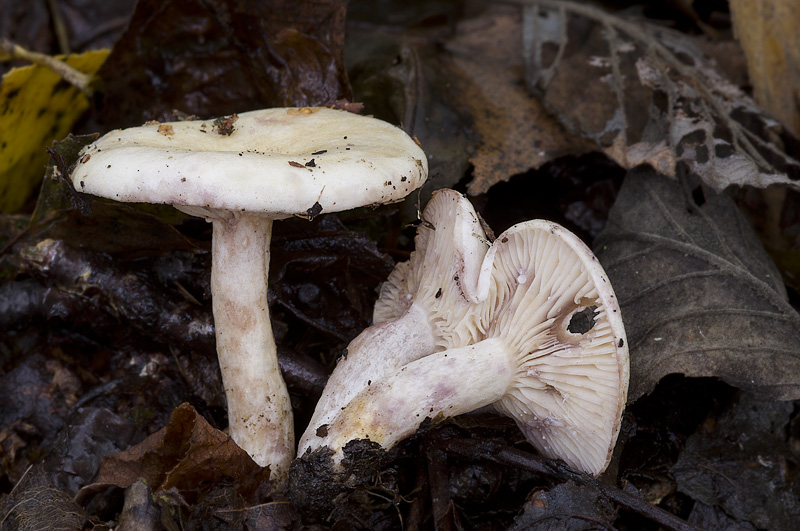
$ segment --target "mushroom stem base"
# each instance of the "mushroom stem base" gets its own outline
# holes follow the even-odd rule
[[[430,315],[416,305],[411,305],[404,315],[394,321],[377,324],[366,329],[348,345],[345,358],[341,360],[329,378],[322,396],[318,402],[313,416],[306,431],[300,439],[298,454],[302,455],[316,437],[315,432],[321,426],[329,423],[353,397],[373,383],[391,374],[403,365],[434,352],[436,348],[435,338],[430,320]]]
[[[510,385],[515,372],[509,350],[501,339],[491,338],[469,346],[439,352],[409,363],[393,374],[371,384],[351,400],[330,423],[325,436],[312,441],[311,450],[327,445],[335,453],[334,461],[340,461],[343,456],[342,449],[351,439],[368,439],[388,449],[402,439],[414,433],[426,418],[434,419],[459,415],[493,403],[503,397]]]

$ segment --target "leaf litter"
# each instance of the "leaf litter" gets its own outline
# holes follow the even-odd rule
[[[735,527],[757,529],[791,529],[800,517],[800,477],[793,471],[799,460],[797,433],[792,431],[792,423],[796,424],[797,414],[795,404],[764,399],[750,393],[740,392],[725,410],[712,412],[701,427],[688,439],[685,450],[672,468],[679,491],[698,501],[688,520],[706,528],[713,526],[731,528]]]
[[[144,324],[137,332],[135,326],[119,326],[137,315],[125,316],[113,308],[110,285],[97,281],[89,290],[59,289],[70,284],[55,279],[42,270],[20,268],[19,242],[30,248],[49,238],[57,242],[68,242],[80,252],[73,256],[74,262],[105,263],[109,281],[132,274],[153,285],[162,284],[177,293],[176,281],[185,288],[181,296],[192,298],[201,307],[207,304],[206,281],[201,271],[208,269],[202,251],[208,242],[203,223],[163,215],[152,224],[137,222],[147,217],[127,211],[118,213],[121,217],[130,217],[142,239],[138,242],[103,234],[102,226],[114,218],[104,206],[88,205],[97,215],[97,225],[92,226],[92,217],[79,217],[68,194],[56,193],[50,187],[40,197],[44,217],[36,216],[36,231],[21,232],[9,223],[9,235],[3,244],[12,243],[11,252],[0,257],[4,291],[32,304],[20,304],[20,312],[12,313],[9,327],[0,330],[0,338],[10,340],[14,353],[0,348],[4,371],[17,365],[16,359],[44,352],[45,358],[31,358],[45,368],[37,373],[37,392],[46,402],[64,395],[75,410],[64,407],[53,412],[53,426],[62,426],[57,436],[25,421],[24,410],[18,409],[13,421],[0,431],[0,452],[3,458],[3,482],[7,485],[21,476],[21,466],[42,452],[59,457],[49,461],[49,473],[58,488],[69,492],[98,469],[98,460],[81,460],[81,454],[108,455],[141,440],[161,426],[172,425],[172,435],[181,430],[174,426],[201,422],[198,417],[174,408],[188,397],[212,426],[225,426],[224,409],[199,397],[192,383],[200,381],[185,368],[199,364],[180,355],[181,343],[173,339],[143,337]],[[771,169],[756,160],[759,154],[776,169],[786,166],[791,174],[791,165],[772,149],[791,151],[792,140],[758,111],[733,98],[727,117],[713,113],[719,109],[695,97],[704,88],[682,78],[678,68],[651,60],[652,49],[627,62],[621,58],[631,53],[623,26],[614,21],[620,47],[609,47],[609,36],[601,31],[588,31],[584,47],[594,41],[597,50],[578,50],[593,66],[576,60],[576,67],[584,68],[588,74],[578,85],[564,82],[561,86],[565,94],[582,95],[566,103],[554,116],[602,148],[619,162],[630,166],[645,161],[673,171],[681,183],[692,182],[688,187],[689,203],[686,188],[679,193],[664,193],[661,199],[667,212],[678,212],[690,203],[713,219],[718,214],[713,189],[729,185],[722,181],[705,187],[696,182],[684,180],[686,172],[720,172],[743,161],[730,155],[724,142],[728,142],[733,153],[744,157],[745,162],[735,174],[749,178],[774,175]],[[519,511],[535,520],[549,493],[560,493],[557,501],[574,500],[577,508],[563,510],[565,521],[575,526],[581,525],[581,515],[594,514],[604,521],[613,521],[613,514],[604,512],[605,500],[579,493],[584,487],[573,488],[566,475],[547,475],[534,455],[520,441],[514,427],[503,430],[504,446],[491,446],[498,434],[481,425],[469,427],[463,440],[451,433],[452,425],[432,426],[415,441],[411,441],[382,469],[362,476],[367,488],[356,488],[338,522],[322,517],[316,520],[305,514],[299,517],[303,523],[313,523],[322,527],[367,524],[376,529],[395,528],[402,522],[423,527],[430,525],[457,527],[483,524],[510,523]],[[469,53],[482,53],[500,63],[503,58],[493,54],[492,46],[504,49],[512,47],[517,26],[523,38],[531,36],[509,16],[487,10],[489,22],[457,16],[456,33],[447,35],[443,25],[435,28],[436,44],[419,41],[422,26],[416,27],[413,39],[400,39],[400,64],[392,90],[414,95],[409,88],[421,79],[414,76],[422,71],[422,81],[431,81],[426,98],[436,101],[437,106],[415,105],[423,100],[412,96],[396,116],[417,116],[416,127],[427,129],[431,138],[442,132],[436,120],[447,114],[452,120],[447,134],[463,135],[463,142],[451,153],[452,169],[447,178],[458,182],[468,156],[477,171],[471,190],[488,189],[523,168],[522,173],[548,159],[526,148],[526,144],[542,141],[541,137],[523,135],[526,124],[542,128],[536,134],[545,136],[557,130],[539,121],[532,125],[528,112],[532,112],[519,83],[523,78],[522,61],[517,54],[501,67],[472,59]],[[329,366],[349,336],[367,323],[376,284],[391,264],[366,238],[350,238],[338,219],[321,217],[310,224],[287,227],[287,234],[299,235],[308,230],[308,237],[294,245],[288,236],[281,244],[286,268],[275,268],[281,279],[270,294],[275,314],[276,334],[281,350],[292,358],[316,358]],[[276,501],[255,502],[270,499],[264,491],[248,501],[237,492],[234,484],[225,477],[211,490],[188,491],[187,497],[197,496],[195,504],[187,504],[180,488],[169,487],[157,502],[152,499],[153,488],[137,481],[127,487],[123,504],[121,488],[116,487],[94,496],[85,508],[86,513],[100,515],[109,523],[118,513],[134,515],[138,506],[152,520],[157,512],[168,529],[203,524],[242,528],[289,527],[298,525],[297,515],[288,503]],[[760,256],[742,258],[743,268],[723,252],[713,253],[700,246],[696,250],[690,247],[676,267],[696,264],[713,257],[712,264],[727,263],[716,272],[700,269],[695,276],[718,280],[728,275],[724,286],[740,281],[758,288],[739,289],[743,295],[722,290],[719,300],[712,297],[695,301],[701,308],[703,302],[767,304],[758,316],[765,319],[780,315],[788,306],[780,292],[780,281],[775,277],[773,285],[763,279],[770,267],[762,265]],[[260,93],[233,83],[223,86],[228,92],[208,93],[205,102],[197,99],[197,88],[203,80],[181,78],[176,90],[156,91],[139,106],[128,103],[116,109],[105,107],[108,127],[116,121],[138,123],[143,116],[151,117],[160,112],[171,114],[173,109],[202,109],[209,115],[230,114],[244,109],[240,107],[222,110],[231,93],[241,89],[246,97],[236,101],[263,105],[264,86],[259,87]],[[299,24],[280,38],[288,45],[280,50],[301,50],[286,62],[300,62],[304,66],[290,65],[286,79],[308,67],[313,69],[316,59],[325,68],[326,53],[337,50],[337,39],[343,39],[343,28],[336,16],[338,3],[325,6],[333,16],[333,35],[317,34]],[[203,64],[209,64],[211,73],[225,72],[226,65],[217,60],[238,54],[233,48],[248,49],[247,39],[265,34],[253,21],[248,21],[246,32],[237,37],[216,28],[204,33],[211,26],[200,27],[201,35],[209,36],[211,45],[219,45],[220,55],[208,54],[209,62],[192,67],[196,73],[204,72]],[[236,14],[228,10],[241,3],[229,2],[212,8],[203,3],[204,13],[189,11],[185,19],[172,25],[192,35],[191,23],[212,20],[213,24],[232,25]],[[683,517],[699,518],[700,512],[721,522],[725,516],[716,505],[704,504],[696,494],[695,511],[688,506],[670,505],[670,509]],[[645,377],[638,391],[661,382],[647,399],[659,399],[673,383],[670,379],[662,379],[663,365],[643,370]],[[173,227],[189,241],[188,256],[176,259],[160,238],[169,234]],[[142,33],[151,33],[130,47],[119,46],[115,51],[128,57],[122,62],[141,60],[139,45],[146,48],[158,43],[152,27]],[[621,134],[598,135],[619,108],[627,125],[625,142],[618,141]],[[136,268],[108,268],[105,255],[135,255]],[[524,197],[511,194],[499,206],[488,199],[487,207],[508,210],[525,210]],[[658,127],[660,118],[668,115],[670,106],[690,111],[686,121]],[[437,4],[425,6],[424,26],[446,13],[452,18],[452,8]],[[397,210],[384,210],[373,216],[372,231],[382,240],[387,226],[393,227],[396,221],[375,221],[387,213],[395,215]],[[780,382],[752,384],[754,390],[774,395],[792,392],[792,385],[781,387]],[[164,49],[168,63],[179,65],[185,58],[178,38]],[[300,415],[313,405],[314,393],[299,393],[296,386],[292,398]],[[592,235],[602,226],[605,208],[595,209],[588,223],[576,223]],[[730,351],[697,364],[711,366],[712,373],[731,359],[739,359],[739,352]],[[570,126],[580,106],[587,108],[588,135]],[[230,62],[249,76],[264,57],[246,58]],[[725,241],[732,250],[757,249],[750,236],[744,235],[743,241]],[[121,100],[137,96],[124,84],[109,89],[109,94]],[[682,450],[681,440],[685,434],[668,431],[674,460]],[[624,87],[625,102],[621,105],[615,91],[598,92],[615,79]],[[512,90],[516,96],[492,99],[492,76],[500,80],[497,90]],[[555,57],[559,54],[556,37],[543,45],[544,56]],[[563,49],[560,66],[567,64],[575,44],[574,33],[568,31],[570,50]],[[716,160],[703,161],[703,148],[722,146]],[[677,273],[677,284],[690,292],[693,285],[684,286],[696,273]],[[704,69],[707,64],[693,55],[694,51],[676,54],[681,61],[689,59]],[[306,373],[298,380],[302,384],[313,378],[317,382],[305,388],[317,388],[324,375]],[[576,23],[593,27],[572,12],[563,18],[571,29]],[[151,459],[169,461],[169,450],[152,448]],[[737,312],[727,312],[719,319],[718,328],[729,315],[729,329],[733,329]],[[724,101],[725,87],[712,84],[712,92],[719,101]],[[675,503],[676,495],[662,493],[654,501],[664,500],[661,505]],[[521,133],[518,139],[504,138],[498,132],[504,128]],[[313,74],[314,83],[336,77],[329,69],[327,74]],[[649,318],[669,322],[673,314],[660,314],[655,310]],[[171,413],[191,422],[173,425],[167,421]],[[605,62],[615,54],[608,50],[617,50],[619,75],[615,78],[614,61]],[[327,93],[324,84],[311,97],[321,102]],[[158,85],[159,77],[141,77],[137,78],[145,84]],[[736,133],[756,145],[755,151],[748,151]],[[767,346],[780,350],[781,338],[771,337]],[[576,137],[565,134],[564,153],[569,152],[571,143]],[[618,292],[627,290],[627,279],[614,282]],[[670,144],[670,126],[679,137],[675,147]],[[63,351],[41,348],[53,342],[59,343]],[[691,407],[691,400],[685,400],[676,406],[680,411]],[[639,464],[622,471],[634,478]],[[433,50],[445,51],[431,62],[428,53]],[[623,526],[628,521],[630,509],[620,512]],[[750,275],[775,292],[772,296],[761,285],[753,283]],[[496,158],[497,150],[506,150],[509,159]],[[192,482],[194,471],[186,464],[187,481]],[[652,78],[649,67],[668,75]],[[485,106],[489,106],[501,119],[485,114]],[[497,110],[505,100],[520,103]],[[683,43],[672,43],[670,50],[683,50]],[[634,442],[644,436],[641,430],[630,436]],[[126,364],[137,374],[122,375]],[[95,433],[100,435],[94,447],[88,442]],[[210,427],[211,439],[224,436]],[[733,215],[721,207],[723,221]],[[84,238],[67,236],[72,230],[83,234]],[[611,498],[618,509],[625,504],[617,498]],[[628,497],[644,502],[644,493]],[[660,28],[652,33],[662,36],[669,31]],[[302,19],[308,12],[300,10],[293,14]],[[560,165],[569,177],[570,163]],[[700,241],[694,229],[682,228]],[[343,320],[330,319],[333,312],[341,314]],[[686,342],[699,340],[695,335],[682,338]],[[713,128],[703,124],[704,119],[713,119]],[[442,142],[439,153],[446,153],[447,142]],[[676,529],[684,525],[676,519],[671,525]],[[387,62],[377,62],[376,69],[386,68]],[[688,374],[697,367],[684,363]],[[530,492],[538,493],[526,502],[524,497]],[[55,447],[65,447],[64,453],[52,452]],[[456,61],[462,61],[462,69],[452,68]],[[550,91],[550,103],[560,100]],[[547,156],[555,156],[562,151],[552,149]],[[611,470],[607,479],[613,483],[615,471]],[[156,245],[149,251],[145,247],[150,240]],[[705,314],[716,313],[718,307],[712,306]],[[434,71],[449,61],[450,68]],[[539,472],[520,472],[523,466]],[[521,178],[535,180],[535,172]],[[292,48],[290,43],[304,43],[300,48]],[[545,518],[554,517],[545,506]],[[791,324],[793,318],[787,313],[784,320]],[[564,3],[566,15],[573,4]],[[336,293],[344,295],[344,299],[332,299]],[[120,437],[115,439],[110,431],[119,431]],[[699,233],[707,235],[709,231],[701,226]],[[41,222],[54,214],[50,224]],[[739,126],[733,127],[726,119],[732,119]],[[505,455],[506,461],[491,461]],[[339,271],[327,270],[332,263]],[[315,485],[323,493],[326,485]],[[427,114],[434,119],[424,124]],[[479,150],[470,156],[471,146]],[[726,238],[738,238],[723,231]],[[108,428],[102,419],[112,420]],[[462,34],[467,29],[473,30],[471,35]],[[290,90],[283,95],[302,93]],[[163,297],[156,294],[155,305]],[[648,502],[640,508],[653,508]],[[390,100],[398,94],[383,96]],[[205,342],[213,343],[206,333]],[[80,384],[73,386],[76,375]],[[346,251],[352,243],[351,255]],[[606,227],[613,234],[614,226]],[[4,493],[3,502],[10,501]],[[185,360],[178,366],[175,360]],[[307,17],[310,22],[319,18]],[[651,514],[648,518],[660,521]]]
[[[527,94],[524,85],[524,62],[520,50],[523,37],[523,27],[516,10],[501,4],[492,6],[480,17],[460,22],[453,36],[446,41],[445,64],[449,66],[456,104],[465,108],[471,117],[472,130],[478,139],[478,144],[468,160],[474,165],[473,176],[466,189],[471,196],[485,193],[494,184],[505,181],[563,155],[578,155],[591,151],[591,143],[578,136],[569,134],[545,109],[541,102]]]
[[[684,164],[717,191],[732,185],[763,188],[776,183],[796,190],[800,189],[800,164],[795,157],[797,142],[775,119],[765,113],[740,89],[723,78],[709,59],[680,33],[640,21],[628,20],[587,5],[568,1],[538,0],[515,0],[523,5],[524,47],[527,85],[573,134],[593,140],[600,149],[626,169],[646,162],[665,175],[675,176],[679,165]]]

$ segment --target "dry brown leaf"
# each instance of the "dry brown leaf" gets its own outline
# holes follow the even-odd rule
[[[194,503],[199,491],[224,480],[235,481],[236,491],[246,499],[250,498],[260,484],[267,481],[269,474],[268,469],[259,467],[229,436],[214,428],[188,404],[184,403],[174,410],[170,423],[134,447],[104,459],[97,479],[94,484],[83,488],[81,493],[90,493],[108,485],[127,488],[141,478],[152,488],[153,492],[177,491],[187,503]]]
[[[796,136],[800,136],[800,31],[800,3],[783,0],[764,0],[756,2],[749,0],[730,0],[730,7],[733,17],[736,35],[745,52],[756,101],[785,124]]]
[[[800,24],[800,3],[781,0],[765,0],[757,2],[731,0],[730,7],[733,17],[735,31],[746,56],[747,66],[755,100],[779,120],[796,136],[800,136],[800,33],[796,30]],[[792,244],[797,235],[796,230],[786,235],[782,229],[784,222],[782,212],[787,206],[787,191],[782,188],[770,188],[762,194],[765,205],[764,218],[761,223],[762,237],[768,246],[777,253],[800,256]]]
[[[540,166],[554,158],[568,154],[581,154],[595,149],[593,144],[581,138],[570,135],[555,119],[548,115],[540,101],[527,93],[523,82],[524,66],[520,50],[522,43],[522,24],[517,11],[506,6],[493,6],[483,16],[463,21],[456,27],[455,35],[446,45],[453,74],[454,93],[458,105],[465,107],[473,118],[472,129],[480,139],[476,152],[469,158],[474,167],[474,179],[468,184],[468,192],[472,195],[484,193],[494,184],[509,180],[512,176]]]

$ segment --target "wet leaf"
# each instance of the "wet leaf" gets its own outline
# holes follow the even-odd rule
[[[675,176],[679,164],[684,164],[710,186],[720,191],[730,185],[764,187],[778,182],[800,190],[800,164],[796,158],[797,140],[755,104],[746,94],[719,75],[713,63],[680,33],[615,16],[587,5],[566,1],[542,0],[517,0],[524,5],[524,37],[528,86],[541,95],[546,106],[574,134],[594,140],[605,153],[627,169],[646,162],[665,175]]]
[[[385,31],[383,24],[375,27],[353,27],[348,36],[347,50],[348,70],[355,98],[364,102],[366,111],[376,117],[400,126],[411,136],[417,138],[428,156],[429,175],[421,193],[423,203],[433,190],[443,187],[452,187],[462,179],[468,168],[468,158],[476,144],[469,130],[468,118],[453,103],[459,92],[453,88],[453,74],[445,59],[431,41]]]
[[[46,3],[20,3],[13,0],[0,0],[0,35],[28,49],[50,54],[61,54],[80,53],[90,50],[111,47],[124,28],[133,9],[136,0],[115,0],[111,2],[100,0],[60,0],[56,6]],[[5,71],[7,64],[0,64],[0,73]]]
[[[114,454],[130,446],[137,435],[141,436],[132,420],[123,418],[106,407],[84,407],[77,410],[65,420],[65,425],[55,437],[48,437],[47,457],[44,462],[44,468],[58,487],[72,496],[83,486],[91,482],[99,471],[103,457]]]
[[[324,105],[350,96],[343,61],[345,2],[341,0],[290,2],[283,0],[256,2],[244,0],[204,1],[178,0],[143,0],[138,3],[128,28],[116,45],[99,75],[104,81],[103,121],[108,128],[137,125],[152,119],[166,121],[175,117],[175,111],[207,118],[267,107]]]
[[[34,65],[15,69],[4,75],[0,87],[0,212],[12,212],[22,207],[42,178],[43,168],[47,161],[46,145],[67,135],[76,121],[89,107],[89,102],[82,92],[62,79],[59,75],[42,66]],[[87,74],[95,74],[108,54],[108,50],[98,50],[63,58],[66,63]]]
[[[0,389],[15,390],[0,394],[0,426],[6,426],[16,421],[30,419],[42,436],[55,433],[61,426],[66,415],[75,401],[75,394],[81,391],[81,382],[75,373],[75,369],[43,353],[38,353],[33,355],[27,356],[0,377]]]
[[[691,376],[715,376],[734,386],[784,400],[800,398],[800,316],[788,303],[780,276],[749,225],[730,199],[686,177],[674,181],[643,167],[628,173],[605,230],[595,242],[594,248],[612,283],[620,302],[629,342],[631,370],[629,402],[651,391],[663,376],[674,372]]]
[[[336,216],[321,216],[312,222],[301,220],[287,220],[275,224],[275,232],[272,239],[270,273],[270,302],[283,308],[308,325],[333,338],[346,343],[371,323],[371,312],[376,288],[388,275],[393,266],[391,259],[377,248],[376,244],[361,233],[348,230]]]
[[[792,529],[800,517],[800,479],[796,471],[800,456],[787,442],[786,436],[790,422],[795,413],[796,405],[759,398],[742,392],[725,412],[710,415],[702,428],[688,439],[686,448],[672,469],[680,491],[705,505],[723,511],[722,521],[730,526],[737,525],[744,529],[753,526],[760,529]],[[706,518],[712,515],[701,506],[699,515],[693,515],[693,519]]]

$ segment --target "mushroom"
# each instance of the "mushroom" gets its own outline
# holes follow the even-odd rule
[[[249,112],[215,120],[146,124],[141,127],[112,131],[84,149],[71,177],[76,190],[125,202],[165,203],[213,222],[211,286],[219,363],[227,399],[231,437],[260,465],[271,467],[271,476],[279,486],[285,483],[294,451],[294,431],[289,397],[278,366],[266,299],[272,221],[296,215],[312,218],[320,213],[399,201],[423,183],[427,175],[427,159],[418,145],[400,129],[377,119],[325,108],[276,108]]]
[[[489,405],[514,419],[530,443],[546,456],[563,459],[569,466],[597,476],[608,466],[616,439],[627,394],[629,371],[627,345],[618,303],[606,275],[590,250],[574,235],[555,223],[536,220],[516,225],[498,237],[484,257],[484,273],[490,276],[487,300],[474,305],[473,311],[480,316],[474,342],[434,353],[411,362],[359,391],[310,445],[311,450],[325,446],[334,451],[334,462],[340,462],[344,445],[353,439],[367,439],[388,448],[416,431],[423,419],[455,416]]]
[[[398,264],[382,287],[373,314],[374,325],[366,329],[349,344],[342,359],[330,376],[307,429],[300,439],[298,453],[302,455],[316,435],[358,392],[409,362],[442,350],[476,341],[480,330],[479,315],[472,311],[474,304],[486,298],[488,291],[488,275],[480,275],[488,243],[478,215],[469,201],[455,190],[443,189],[435,191],[427,205],[415,239],[415,250],[408,261]]]

